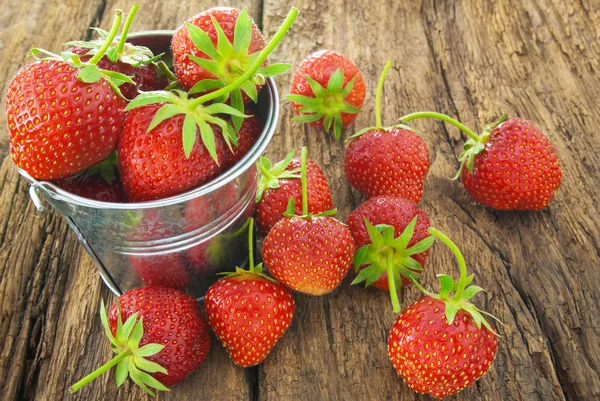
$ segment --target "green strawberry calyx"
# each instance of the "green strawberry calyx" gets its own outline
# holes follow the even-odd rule
[[[491,332],[498,335],[486,319],[485,316],[491,317],[499,323],[503,323],[493,315],[477,308],[469,301],[477,294],[485,290],[479,286],[471,285],[474,275],[467,275],[466,263],[462,254],[458,248],[449,238],[439,231],[433,228],[429,228],[428,232],[448,246],[454,254],[458,262],[460,271],[460,276],[459,280],[455,282],[451,276],[444,274],[437,275],[440,281],[441,288],[439,293],[435,294],[425,289],[413,278],[410,278],[413,282],[422,292],[431,297],[443,301],[446,305],[445,313],[448,325],[452,324],[458,311],[462,310],[469,314],[473,319],[477,327],[481,328],[482,325]]]
[[[256,203],[260,202],[262,196],[267,189],[275,189],[280,187],[280,180],[285,179],[301,179],[300,175],[301,169],[299,168],[288,170],[287,169],[294,156],[294,152],[292,149],[287,155],[285,159],[273,165],[269,159],[263,156],[259,160],[256,164],[260,176],[255,199]]]
[[[130,77],[118,72],[101,69],[96,65],[108,51],[121,25],[123,15],[123,11],[116,9],[111,31],[107,33],[103,44],[97,49],[95,54],[87,61],[82,61],[79,55],[67,51],[63,52],[59,55],[37,48],[32,48],[28,56],[32,56],[38,60],[52,60],[64,62],[79,70],[76,78],[85,83],[95,83],[102,79],[104,79],[118,96],[126,100],[118,87],[125,83],[136,84]]]
[[[193,24],[186,23],[186,28],[194,44],[206,57],[198,57],[191,54],[186,55],[202,68],[216,76],[216,79],[207,79],[198,81],[190,90],[190,94],[200,93],[225,87],[234,82],[252,68],[255,60],[259,57],[259,52],[249,53],[249,49],[253,35],[253,20],[248,16],[247,9],[243,8],[235,22],[233,42],[232,44],[215,18],[211,16],[212,21],[217,34],[217,43],[216,47],[206,32]],[[266,77],[275,76],[285,73],[290,68],[290,64],[272,64],[267,66],[261,66],[251,74],[242,84],[231,91],[231,106],[243,113],[244,107],[242,96],[243,91],[254,103],[258,101],[257,85],[263,85]],[[235,115],[231,117],[236,131],[240,129],[243,119]]]
[[[126,106],[125,111],[152,104],[164,103],[154,116],[148,127],[148,133],[162,122],[178,115],[185,115],[182,129],[183,149],[186,157],[190,156],[196,141],[199,130],[201,140],[215,162],[219,164],[216,148],[214,126],[219,127],[222,135],[228,147],[233,151],[233,146],[237,146],[238,136],[233,126],[220,115],[243,118],[249,117],[233,105],[233,107],[224,103],[232,92],[239,88],[255,74],[268,56],[284,37],[294,21],[298,13],[297,9],[292,7],[286,18],[269,43],[253,59],[252,63],[244,73],[225,86],[196,98],[191,98],[189,94],[180,90],[166,91],[152,91],[141,93]],[[215,101],[210,104],[206,105],[210,101]]]
[[[400,306],[396,289],[401,286],[401,276],[414,280],[418,279],[423,268],[412,256],[424,252],[432,246],[435,238],[431,236],[427,237],[408,248],[409,243],[413,236],[418,217],[414,217],[398,237],[394,237],[395,230],[393,226],[385,224],[373,225],[365,218],[364,222],[371,242],[356,251],[353,263],[356,271],[363,267],[351,284],[357,284],[364,281],[366,287],[377,281],[383,274],[387,272],[388,284],[394,313],[400,312]]]
[[[125,23],[118,41],[115,39],[109,42],[109,46],[105,54],[108,59],[113,62],[121,62],[137,67],[146,64],[151,64],[159,60],[163,54],[155,55],[148,47],[142,46],[137,46],[127,43],[128,33],[134,18],[139,9],[139,4],[134,4],[126,19]],[[85,56],[94,56],[105,44],[109,36],[109,32],[97,28],[91,28],[97,32],[100,38],[92,41],[72,41],[65,44],[65,46],[74,47],[81,47],[89,50]]]
[[[71,392],[75,392],[116,365],[116,384],[119,388],[129,376],[135,384],[151,395],[156,395],[150,388],[169,392],[169,389],[149,374],[154,373],[168,374],[166,369],[157,363],[151,361],[145,358],[157,354],[163,350],[164,345],[154,343],[146,344],[140,347],[140,342],[144,332],[143,321],[138,312],[132,315],[123,323],[121,314],[120,305],[117,301],[118,318],[115,336],[112,332],[108,323],[108,318],[104,302],[102,302],[100,313],[102,324],[110,341],[112,350],[116,356],[96,370],[76,383],[71,388]]]
[[[448,123],[458,128],[470,137],[465,143],[463,147],[463,152],[459,155],[458,159],[460,166],[456,174],[452,179],[455,180],[459,178],[466,164],[468,171],[472,174],[473,172],[475,156],[481,153],[485,148],[485,144],[489,141],[491,133],[494,129],[507,119],[507,114],[503,114],[498,120],[485,126],[481,134],[477,134],[460,122],[448,116],[437,112],[426,111],[412,113],[400,118],[400,122],[405,123],[416,119],[425,118],[430,118],[440,120]]]
[[[353,106],[346,102],[345,99],[351,92],[354,86],[358,73],[344,86],[343,84],[344,78],[343,70],[337,69],[330,77],[326,87],[324,87],[307,74],[305,77],[312,91],[314,96],[307,96],[292,94],[287,96],[288,99],[302,107],[296,110],[300,115],[293,118],[293,122],[312,123],[323,119],[323,125],[326,132],[330,133],[333,124],[333,131],[335,139],[339,140],[341,136],[343,126],[341,114],[355,114],[360,112],[360,109]]]
[[[376,125],[374,126],[364,128],[355,133],[347,139],[350,140],[357,138],[371,131],[378,130],[388,131],[392,129],[397,129],[397,128],[409,130],[421,135],[421,132],[406,125],[402,124],[397,124],[392,126],[384,127],[382,123],[381,112],[381,101],[384,83],[388,72],[392,65],[392,61],[390,59],[385,65],[380,77],[376,94],[376,105],[375,109]]]
[[[287,218],[296,217],[305,219],[309,219],[313,217],[324,216],[331,216],[337,214],[337,209],[330,210],[315,214],[309,213],[308,206],[308,197],[307,174],[307,148],[303,147],[301,151],[301,166],[300,170],[301,174],[300,179],[301,179],[302,197],[302,214],[297,216],[294,196],[289,198],[286,210],[282,215]]]

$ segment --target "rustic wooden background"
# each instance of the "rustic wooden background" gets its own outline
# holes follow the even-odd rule
[[[238,0],[218,4],[247,8],[268,37],[273,34],[292,4],[301,10],[294,28],[270,59],[296,64],[309,52],[323,48],[340,50],[362,69],[369,90],[364,109],[347,133],[374,123],[374,100],[377,78],[386,60],[394,60],[384,91],[384,119],[388,124],[409,111],[431,109],[457,116],[467,125],[480,128],[504,112],[533,119],[557,147],[565,177],[556,200],[544,212],[495,212],[471,201],[459,183],[448,180],[457,167],[457,156],[465,139],[458,130],[433,122],[417,122],[430,149],[431,167],[421,205],[435,225],[459,243],[479,285],[490,289],[475,302],[504,320],[497,359],[488,375],[453,400],[600,400],[600,213],[600,101],[600,4],[597,0],[395,1],[344,1]],[[113,375],[102,377],[75,395],[68,393],[68,386],[111,356],[97,315],[100,298],[112,302],[113,297],[102,284],[93,264],[56,212],[37,213],[27,194],[27,186],[6,156],[0,174],[0,400],[146,400],[142,392],[129,383],[117,391]],[[395,373],[386,355],[387,336],[394,319],[386,293],[350,287],[347,281],[342,289],[324,298],[297,296],[298,312],[290,330],[261,366],[244,370],[233,365],[216,341],[205,365],[171,392],[157,396],[161,400],[395,400],[427,399],[412,393]],[[0,15],[0,93],[20,66],[30,61],[24,55],[32,45],[59,52],[64,41],[91,37],[87,26],[109,27],[114,8],[130,9],[131,1],[97,0],[3,0]],[[342,173],[344,142],[335,142],[319,131],[292,123],[290,102],[282,100],[281,122],[267,155],[280,159],[289,149],[308,145],[310,156],[322,165],[330,181],[335,203],[344,219],[364,198],[350,187]],[[205,0],[159,1],[143,1],[133,30],[169,29],[214,3]],[[432,250],[424,280],[435,288],[435,273],[458,273],[450,252],[439,245]],[[5,115],[0,113],[0,156],[8,155]],[[287,94],[290,74],[277,78],[282,95]],[[420,296],[413,287],[404,296],[405,305]]]

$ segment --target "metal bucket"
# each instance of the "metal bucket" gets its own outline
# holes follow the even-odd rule
[[[248,253],[246,221],[253,215],[255,208],[254,200],[257,181],[255,162],[265,150],[273,135],[279,115],[279,96],[273,79],[269,78],[260,92],[256,112],[263,127],[263,132],[251,150],[234,166],[212,181],[200,187],[178,195],[154,201],[135,203],[112,203],[97,201],[74,195],[49,182],[35,180],[20,168],[18,172],[30,182],[30,196],[39,211],[45,210],[40,198],[44,199],[63,216],[97,266],[106,285],[116,294],[144,285],[164,285],[183,289],[197,298],[202,298],[209,286],[218,279],[216,273],[231,270],[246,263]],[[152,31],[131,34],[129,41],[152,49],[156,54],[169,51],[173,31]]]

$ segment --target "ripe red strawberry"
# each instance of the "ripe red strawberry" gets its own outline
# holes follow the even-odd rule
[[[116,81],[125,82],[128,78],[116,73],[109,73],[98,68],[94,58],[85,64],[73,59],[64,60],[59,56],[34,48],[31,55],[43,54],[49,57],[21,68],[7,87],[5,110],[7,117],[12,158],[16,165],[34,178],[46,180],[56,180],[74,175],[103,160],[115,149],[124,116],[123,110],[127,103],[113,90]],[[116,34],[122,18],[122,11],[117,11],[113,28],[107,40],[112,40]]]
[[[302,216],[295,215],[296,209],[294,202],[294,198],[290,198],[285,216],[275,224],[265,239],[262,250],[262,258],[268,270],[278,281],[295,290],[313,295],[320,295],[330,292],[339,285],[346,275],[350,267],[355,250],[355,245],[350,232],[344,224],[333,218],[328,216],[336,211],[327,211],[318,215],[309,214],[308,208],[307,185],[307,169],[306,148],[303,148],[301,161],[302,211]]]
[[[250,117],[243,119],[242,125],[238,131],[238,143],[236,148],[234,148],[234,152],[226,152],[226,160],[222,167],[223,171],[224,171],[232,167],[246,155],[257,141],[262,132],[262,126],[255,113],[246,107],[245,114],[250,116]]]
[[[130,77],[133,82],[126,82],[119,89],[125,98],[132,99],[141,91],[150,91],[164,88],[164,80],[160,79],[153,62],[161,57],[155,57],[151,50],[146,47],[133,45],[126,42],[129,29],[135,15],[140,7],[136,4],[132,8],[128,16],[118,42],[114,41],[110,46],[106,54],[97,62],[97,66],[103,70],[117,72]],[[108,33],[98,28],[94,28],[100,35],[102,39],[85,42],[81,41],[70,42],[66,45],[72,46],[68,51],[79,56],[82,61],[87,61],[100,50],[105,43]]]
[[[365,99],[366,89],[363,78],[358,68],[348,59],[339,53],[329,50],[321,50],[306,57],[298,66],[294,73],[291,81],[289,98],[298,115],[293,121],[305,122],[318,127],[324,127],[326,132],[331,132],[332,124],[335,138],[340,139],[342,131],[342,127],[346,127],[354,121]]]
[[[474,276],[467,277],[465,263],[457,247],[446,237],[436,230],[430,228],[430,233],[448,244],[456,254],[461,270],[460,279],[456,284],[449,275],[440,275],[441,289],[440,294],[433,294],[421,288],[426,294],[402,312],[393,326],[388,341],[388,353],[394,367],[410,388],[418,393],[427,393],[436,398],[442,398],[454,394],[471,385],[489,369],[494,359],[497,349],[497,335],[482,314],[490,315],[476,308],[469,300],[483,288],[475,286],[467,287]]]
[[[254,366],[262,362],[292,322],[295,310],[295,301],[290,291],[286,288],[263,274],[261,265],[255,266],[253,260],[252,239],[253,225],[250,219],[249,232],[249,270],[244,270],[237,267],[235,272],[228,275],[220,280],[209,288],[204,301],[208,323],[215,334],[227,351],[233,362],[242,367]]]
[[[164,105],[159,103],[132,109],[127,114],[119,144],[119,166],[123,186],[129,200],[135,202],[157,199],[175,195],[203,184],[217,176],[220,171],[220,167],[211,156],[210,152],[202,142],[194,145],[188,158],[184,152],[183,135],[184,115],[177,115],[162,122],[148,132],[148,128],[157,113]],[[220,164],[225,158],[226,149],[219,136],[214,136],[214,151]],[[191,135],[198,135],[194,131]]]
[[[101,318],[112,347],[117,354],[110,362],[72,386],[71,390],[75,392],[100,374],[109,370],[112,366],[117,365],[116,376],[117,386],[121,386],[129,375],[136,384],[150,394],[155,395],[151,389],[164,390],[182,380],[201,365],[210,350],[210,338],[207,325],[202,317],[198,303],[193,297],[174,289],[159,287],[140,287],[124,293],[112,306],[108,318],[103,303],[101,307]]]
[[[126,201],[121,183],[117,180],[109,184],[102,176],[95,175],[90,177],[80,176],[73,178],[60,180],[56,182],[56,185],[65,190],[73,194],[83,197],[105,202],[122,203]]]
[[[427,231],[430,225],[428,215],[413,202],[402,198],[386,197],[376,197],[368,200],[352,212],[347,220],[347,224],[353,236],[357,249],[354,261],[358,275],[353,284],[365,281],[366,285],[370,285],[389,292],[388,268],[394,272],[394,287],[403,287],[411,284],[411,277],[416,278],[420,276],[419,272],[424,267],[428,252],[428,248],[434,241]],[[391,265],[386,264],[388,254],[391,258]],[[395,308],[399,311],[399,305]]]
[[[345,172],[348,180],[352,186],[369,197],[378,196],[389,196],[402,197],[417,203],[421,200],[424,182],[429,169],[429,155],[427,147],[422,138],[408,127],[400,125],[389,127],[382,127],[379,104],[384,80],[391,63],[389,61],[382,74],[377,94],[376,119],[376,126],[363,129],[350,138],[357,138],[352,141],[346,151],[344,163]]]
[[[259,160],[258,167],[262,175],[259,182],[256,199],[257,203],[257,224],[262,234],[266,235],[277,222],[282,219],[287,207],[290,197],[294,198],[297,213],[302,213],[302,187],[300,176],[301,159],[293,158],[294,154],[292,150],[286,158],[273,166],[269,160],[263,157]],[[322,213],[332,209],[333,205],[327,179],[318,165],[311,160],[307,160],[308,206],[308,212],[314,214]]]
[[[465,189],[473,199],[491,208],[501,210],[540,210],[548,206],[561,183],[562,172],[559,160],[554,147],[547,137],[530,121],[520,118],[508,118],[504,115],[496,122],[486,126],[482,134],[478,135],[457,121],[447,116],[432,112],[419,112],[403,117],[402,121],[407,122],[417,118],[433,118],[448,122],[460,129],[471,137],[464,145],[465,151],[459,156],[460,168],[454,179],[461,177]]]
[[[225,160],[225,151],[221,138],[230,149],[237,143],[237,135],[234,127],[241,126],[241,119],[246,116],[237,109],[224,103],[217,102],[245,85],[244,78],[249,78],[259,70],[262,63],[287,32],[298,13],[297,9],[292,9],[266,48],[253,57],[253,62],[239,78],[227,86],[195,98],[190,98],[186,92],[178,91],[158,91],[142,93],[129,103],[126,109],[129,113],[123,127],[123,131],[119,144],[119,165],[124,188],[130,200],[139,201],[156,199],[181,193],[200,185],[215,177],[220,172],[220,166]],[[224,120],[223,115],[228,115],[237,119],[233,125]],[[236,25],[244,25],[249,20],[243,18]],[[203,143],[195,146],[198,136]],[[241,106],[232,101],[233,106]]]

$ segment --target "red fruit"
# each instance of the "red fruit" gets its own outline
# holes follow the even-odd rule
[[[159,90],[164,88],[164,81],[159,78],[155,67],[151,64],[143,64],[137,67],[119,60],[113,62],[105,56],[97,62],[97,66],[101,69],[110,71],[114,71],[128,76],[136,83],[123,83],[119,88],[124,97],[130,100],[136,97],[139,91],[150,91]],[[80,60],[85,61],[89,60],[92,56],[84,56],[89,52],[89,48],[76,46],[68,50],[73,53],[82,56]],[[129,48],[134,46],[127,45]]]
[[[345,155],[344,167],[347,178],[351,185],[369,197],[380,196],[388,196],[403,197],[417,203],[421,200],[423,191],[424,181],[429,169],[429,154],[426,144],[418,134],[410,130],[396,127],[384,129],[374,129],[366,132],[350,143]]]
[[[293,159],[293,152],[291,152],[286,159],[273,166],[265,157],[259,161],[259,168],[263,174],[260,180],[257,195],[258,202],[257,209],[257,225],[263,235],[267,235],[273,226],[282,219],[290,197],[294,197],[296,208],[296,213],[302,214],[302,189],[299,170],[301,165],[301,160],[297,158]],[[325,212],[333,208],[332,200],[327,180],[321,169],[315,162],[307,160],[308,212],[314,214]]]
[[[198,141],[194,144],[189,157],[185,156],[182,134],[185,115],[179,114],[164,120],[148,133],[146,133],[151,121],[157,112],[164,104],[155,103],[150,105],[134,108],[128,112],[119,144],[119,167],[123,186],[129,200],[135,202],[157,199],[175,195],[206,183],[218,175],[220,168],[212,157],[202,141]],[[217,157],[220,162],[224,161],[225,147],[219,135],[215,135],[215,150]]]
[[[448,324],[445,311],[446,305],[443,301],[427,296],[423,296],[401,313],[394,324],[389,337],[388,346],[388,353],[394,367],[410,388],[416,392],[429,394],[436,398],[441,398],[454,394],[471,385],[488,370],[494,360],[497,349],[497,336],[484,326],[478,327],[470,314],[462,310],[457,311],[452,324]]]
[[[137,255],[128,255],[129,261],[141,281],[147,286],[159,286],[184,290],[189,284],[189,276],[185,267],[186,265],[184,257],[178,253],[170,253],[172,254],[152,255],[145,256]]]
[[[123,110],[126,104],[111,88],[104,78],[92,83],[84,83],[76,78],[80,70],[62,61],[49,60],[36,62],[20,69],[8,86],[5,110],[8,124],[12,158],[16,165],[24,170],[34,178],[42,180],[54,180],[71,176],[103,160],[115,149],[124,117]]]
[[[298,115],[294,121],[306,122],[318,127],[324,127],[326,132],[330,132],[333,124],[335,138],[340,139],[342,128],[352,123],[355,119],[365,99],[366,90],[363,78],[357,67],[348,59],[339,53],[329,50],[321,50],[306,57],[298,66],[293,75],[290,87],[290,94],[289,98]]]
[[[299,217],[283,218],[273,227],[265,239],[262,250],[263,261],[269,272],[279,281],[294,290],[313,295],[320,295],[330,292],[339,285],[346,275],[350,267],[354,255],[355,247],[351,234],[346,226],[334,218],[321,216],[314,216],[309,218]]]
[[[262,132],[262,127],[256,115],[253,111],[246,109],[245,114],[250,116],[250,117],[243,119],[242,125],[238,131],[238,146],[235,148],[233,154],[229,151],[226,152],[226,160],[222,167],[223,171],[227,170],[243,158],[251,149],[258,139]]]
[[[137,312],[143,323],[144,332],[140,342],[140,347],[149,344],[163,344],[164,348],[156,354],[147,358],[165,368],[169,374],[157,373],[152,374],[159,382],[168,387],[178,383],[202,364],[210,349],[210,338],[207,325],[202,317],[199,305],[195,298],[175,289],[160,287],[142,287],[125,292],[112,306],[109,313],[109,324],[112,334],[116,334],[118,314],[117,307],[117,301],[120,306],[123,322]]]
[[[394,257],[395,269],[400,268],[398,272],[402,287],[409,285],[413,282],[402,273],[416,273],[418,278],[418,271],[411,270],[409,266],[405,266],[410,272],[399,267],[403,263],[400,253],[411,247],[430,236],[428,230],[431,224],[426,213],[413,202],[402,198],[386,197],[376,197],[368,200],[352,212],[346,223],[353,236],[357,249],[373,243],[365,223],[365,219],[373,226],[385,224],[393,227],[393,239],[398,238],[408,227],[413,219],[417,218],[412,235],[408,243],[401,247],[390,245],[384,245],[380,248],[385,248],[387,253],[390,249],[394,250]],[[379,268],[381,275],[377,280],[370,285],[388,292],[389,288],[386,267],[383,263]],[[409,255],[423,268],[429,251],[427,249],[422,252]],[[364,260],[357,272],[361,271],[366,267]],[[375,254],[383,249],[372,249],[371,251]]]
[[[493,128],[490,135],[484,143],[484,149],[474,157],[472,173],[467,169],[462,170],[461,178],[465,189],[473,199],[489,207],[500,210],[539,210],[547,207],[554,198],[554,194],[561,183],[562,175],[560,163],[554,147],[545,135],[529,120],[518,118],[509,118]]]
[[[73,194],[83,197],[100,201],[106,202],[121,203],[126,201],[121,183],[117,180],[113,181],[113,183],[109,183],[102,177],[98,175],[96,175],[89,177],[84,176],[73,178],[63,179],[56,182],[56,185],[65,190]]]
[[[208,323],[220,341],[227,351],[233,362],[242,367],[249,367],[262,362],[278,340],[285,332],[291,323],[295,312],[295,303],[291,292],[280,284],[271,280],[260,274],[245,272],[241,272],[234,275],[223,278],[209,288],[205,300],[205,306]]]
[[[179,82],[184,89],[189,91],[201,80],[221,80],[224,86],[231,83],[249,69],[251,63],[250,56],[265,47],[265,40],[259,29],[247,15],[246,9],[241,11],[235,8],[221,7],[215,7],[200,13],[187,21],[175,31],[171,44],[175,70]],[[234,41],[234,35],[237,20],[241,15],[245,23],[239,31],[250,41],[237,50]],[[213,20],[220,26],[224,35],[223,43],[219,44],[219,34]],[[190,32],[204,39],[211,39],[205,43],[197,40],[191,36]],[[198,91],[204,93],[217,89],[213,87]],[[244,93],[244,103],[248,102],[250,98]],[[260,90],[261,85],[256,85],[256,91]],[[206,61],[198,63],[198,58]]]

